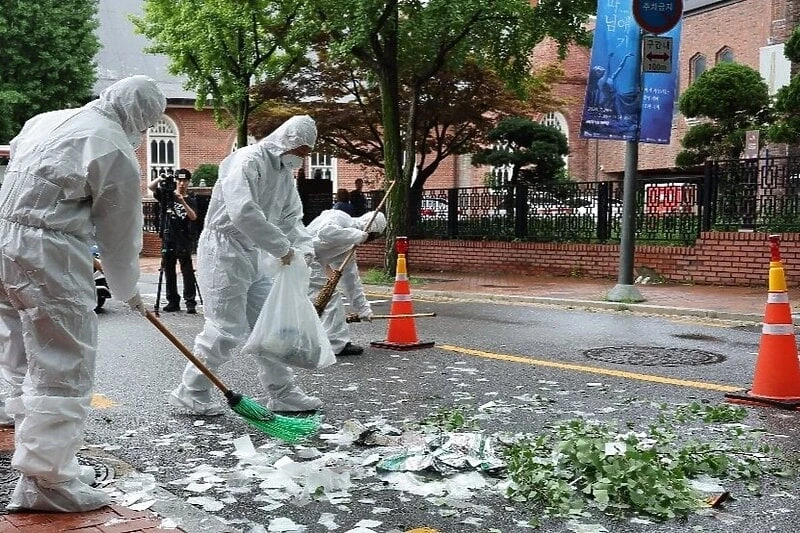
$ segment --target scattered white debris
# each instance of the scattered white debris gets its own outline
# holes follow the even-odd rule
[[[284,517],[278,517],[270,521],[267,531],[276,533],[291,532],[305,532],[308,527],[296,523],[291,519]]]
[[[210,512],[216,512],[220,510],[224,507],[224,503],[216,499],[204,496],[198,496],[196,497],[191,497],[187,499],[187,502],[193,505],[197,505],[202,507],[205,511]]]
[[[571,531],[577,533],[608,533],[608,530],[603,526],[599,524],[585,524],[574,521],[569,521],[566,526],[568,531]]]
[[[330,531],[336,530],[340,527],[335,520],[335,515],[332,513],[322,513],[318,521],[318,523]]]
[[[128,506],[131,510],[138,511],[143,511],[148,509],[158,501],[152,498],[151,500],[140,502],[133,505]]]
[[[182,521],[169,518],[165,518],[161,520],[161,521],[158,527],[160,529],[177,529],[182,525]]]

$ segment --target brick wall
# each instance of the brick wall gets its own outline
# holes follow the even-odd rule
[[[219,129],[215,124],[211,110],[205,109],[198,111],[190,107],[168,107],[165,114],[174,121],[179,133],[179,151],[177,160],[179,168],[186,168],[193,172],[202,163],[219,164],[231,151],[235,138],[235,131],[231,129]],[[146,196],[150,195],[146,187],[150,177],[146,175],[148,164],[147,158],[148,146],[144,142],[136,151],[142,175],[141,180],[141,192]]]
[[[413,271],[476,272],[487,271],[519,274],[616,278],[618,274],[619,245],[528,243],[445,240],[411,240],[408,257],[409,271],[413,276]],[[635,266],[645,266],[651,268],[670,281],[706,285],[749,286],[762,286],[766,284],[770,255],[766,233],[707,232],[702,234],[693,247],[637,246],[635,250]],[[800,234],[786,234],[781,236],[781,254],[786,273],[787,283],[792,286],[800,286]],[[382,267],[384,262],[384,243],[377,241],[359,247],[359,265]]]

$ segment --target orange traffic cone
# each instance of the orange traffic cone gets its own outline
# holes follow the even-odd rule
[[[730,393],[725,395],[727,402],[769,406],[795,410],[800,408],[800,364],[787,288],[779,250],[779,238],[776,234],[770,236],[771,257],[769,273],[769,289],[764,322],[752,389],[741,393]]]
[[[432,347],[435,342],[419,342],[414,317],[408,318],[389,318],[387,338],[384,342],[375,341],[370,343],[372,347],[400,350],[408,350]],[[393,292],[390,315],[409,315],[414,313],[413,309],[406,266],[405,252],[407,248],[407,241],[405,237],[398,237],[397,247],[398,251],[398,256],[396,268],[396,277]]]

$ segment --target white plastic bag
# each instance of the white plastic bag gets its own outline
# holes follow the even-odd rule
[[[332,365],[336,359],[324,328],[308,295],[310,280],[310,270],[302,257],[295,254],[289,265],[281,265],[274,279],[274,285],[261,310],[250,336],[242,349],[243,353],[267,358],[277,362],[296,367],[310,369],[318,369]]]

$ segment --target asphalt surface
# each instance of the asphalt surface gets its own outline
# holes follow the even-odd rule
[[[416,320],[420,341],[435,341],[433,348],[404,352],[369,348],[370,341],[386,340],[386,321],[352,325],[354,340],[369,347],[363,356],[342,358],[332,367],[318,371],[297,371],[301,386],[324,399],[322,432],[301,445],[287,446],[250,428],[233,412],[211,420],[184,414],[165,403],[184,366],[184,358],[156,329],[113,299],[102,312],[96,394],[81,459],[110,470],[106,488],[115,496],[117,514],[130,512],[124,524],[88,513],[79,526],[144,531],[178,526],[184,531],[294,531],[403,532],[427,525],[443,532],[480,531],[529,531],[529,521],[542,514],[538,507],[509,501],[504,495],[505,478],[465,469],[421,475],[378,471],[375,462],[397,448],[376,444],[417,442],[425,421],[457,411],[465,416],[465,425],[443,431],[441,419],[433,428],[454,439],[479,433],[496,437],[525,433],[540,435],[553,425],[568,420],[594,420],[642,429],[665,412],[692,401],[717,406],[726,392],[744,389],[752,381],[766,290],[762,288],[655,285],[639,286],[646,303],[611,303],[604,296],[614,283],[608,280],[549,278],[491,274],[425,273],[412,277],[415,312],[436,312],[436,317]],[[795,531],[796,479],[771,479],[758,486],[727,478],[717,487],[733,496],[717,509],[705,507],[685,520],[658,521],[636,518],[611,519],[599,513],[543,522],[540,531]],[[771,409],[750,409],[746,424],[767,432],[760,440],[779,446],[787,459],[797,457],[796,413]],[[219,373],[225,382],[265,403],[252,360],[238,356]],[[162,313],[162,320],[189,347],[202,325],[202,315]],[[157,289],[157,260],[145,258],[141,293],[152,305]],[[388,313],[392,286],[369,286],[375,312]],[[380,442],[352,443],[344,431],[359,425],[373,429]],[[695,436],[711,443],[724,425],[680,428],[687,438]],[[55,522],[31,532],[51,531]],[[0,531],[10,523],[0,516]],[[159,514],[137,519],[150,510]]]
[[[299,446],[286,446],[249,428],[235,414],[209,419],[182,414],[166,404],[166,395],[176,384],[185,360],[152,326],[111,300],[101,318],[101,349],[97,385],[101,407],[93,411],[87,429],[88,451],[117,464],[119,500],[132,505],[153,500],[150,509],[177,522],[186,531],[310,531],[394,532],[426,526],[445,532],[529,531],[527,523],[541,512],[503,497],[502,479],[469,471],[447,476],[428,474],[426,484],[405,473],[376,473],[373,456],[385,449],[342,442],[341,431],[354,421],[374,427],[387,436],[413,429],[428,417],[458,409],[468,414],[475,429],[488,434],[539,433],[550,423],[578,418],[595,419],[643,428],[658,416],[661,404],[720,403],[725,392],[745,388],[751,381],[760,333],[752,314],[720,320],[701,315],[609,308],[597,303],[522,301],[512,295],[507,300],[414,289],[415,312],[436,312],[436,318],[416,320],[420,340],[436,341],[433,348],[404,352],[367,348],[363,356],[351,357],[321,371],[297,371],[301,386],[325,399],[322,434]],[[612,520],[596,512],[589,517],[546,521],[540,531],[721,531],[796,531],[794,501],[800,493],[795,478],[771,480],[756,493],[739,481],[724,480],[724,488],[735,497],[719,509],[705,509],[683,521]],[[751,409],[747,424],[767,430],[766,441],[779,443],[790,457],[798,448],[797,413],[768,409]],[[265,403],[252,361],[238,356],[220,372],[223,381]],[[202,324],[202,315],[162,314],[163,321],[189,346]],[[324,497],[280,484],[273,465],[286,463],[299,487],[329,483]],[[355,340],[362,344],[385,339],[386,322],[353,325]],[[386,288],[370,288],[376,313],[389,312]],[[143,277],[142,292],[152,303],[156,276]],[[256,454],[241,452],[250,441]],[[673,363],[664,365],[665,350]]]

